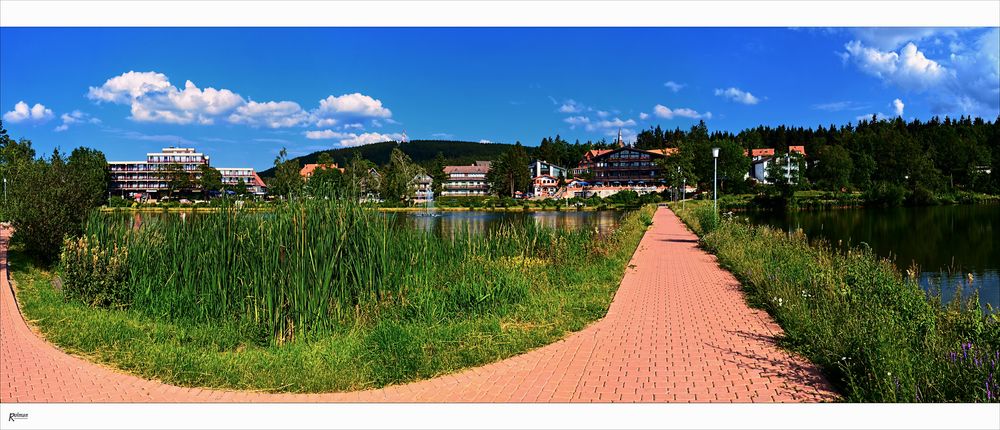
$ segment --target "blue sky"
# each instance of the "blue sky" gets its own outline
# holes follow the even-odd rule
[[[998,29],[959,29],[595,28],[348,28],[326,29],[235,28],[223,29],[165,28],[1,28],[0,33],[0,105],[4,126],[14,138],[29,137],[40,154],[86,146],[103,150],[110,160],[137,160],[165,145],[193,146],[211,155],[214,166],[268,168],[282,146],[294,155],[399,138],[404,131],[410,139],[446,139],[537,144],[542,137],[559,134],[571,141],[613,137],[621,127],[627,139],[651,125],[686,129],[703,118],[712,130],[735,131],[760,124],[810,126],[848,123],[872,114],[926,119],[934,115],[970,115],[993,119],[1000,115],[1000,36]]]

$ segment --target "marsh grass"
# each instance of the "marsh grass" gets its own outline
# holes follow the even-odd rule
[[[649,222],[653,207],[626,214],[611,234],[512,225],[482,234],[460,232],[444,237],[400,227],[384,214],[357,205],[323,202],[296,202],[262,214],[232,209],[190,217],[146,217],[138,224],[133,217],[93,217],[86,228],[91,243],[127,250],[127,306],[101,308],[51,287],[52,274],[27,261],[18,251],[11,252],[11,266],[25,313],[51,341],[68,350],[143,376],[179,385],[289,392],[314,392],[362,389],[425,378],[501,359],[551,342],[605,315],[626,264]]]
[[[727,219],[709,232],[702,229],[699,214],[712,204],[688,202],[685,209],[674,206],[675,211],[701,238],[703,245],[718,256],[720,263],[742,281],[750,303],[767,310],[784,329],[783,345],[803,354],[821,367],[849,401],[900,402],[997,401],[997,367],[1000,362],[1000,320],[995,312],[981,308],[977,296],[944,304],[939,295],[928,295],[919,286],[916,277],[902,275],[890,261],[877,257],[865,246],[842,250],[822,241],[811,242],[800,232],[789,233],[763,226],[754,226],[735,218]]]

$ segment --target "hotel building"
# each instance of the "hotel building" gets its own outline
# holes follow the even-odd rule
[[[489,190],[489,186],[486,179],[486,175],[490,167],[490,161],[476,161],[472,165],[464,166],[444,166],[444,173],[448,176],[442,187],[442,196],[484,196],[488,194]]]
[[[199,170],[202,165],[210,165],[210,157],[191,148],[168,147],[154,153],[147,153],[145,161],[112,161],[108,162],[111,175],[110,192],[114,194],[157,198],[170,189],[168,179],[161,173],[171,166],[176,166],[192,175],[196,181],[200,177]],[[265,185],[253,168],[218,168],[224,185],[238,185],[241,179],[246,185],[248,192],[257,195],[265,194]]]

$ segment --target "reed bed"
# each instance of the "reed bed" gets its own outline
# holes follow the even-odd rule
[[[92,216],[86,228],[86,236],[106,249],[127,250],[128,279],[122,284],[128,307],[157,317],[194,322],[235,321],[253,328],[279,344],[352,324],[373,322],[385,315],[401,318],[439,319],[462,313],[503,313],[530,294],[538,271],[552,265],[564,265],[597,248],[608,246],[611,237],[600,237],[591,231],[564,231],[535,227],[533,223],[512,225],[483,233],[457,232],[447,237],[397,226],[392,217],[353,203],[307,200],[290,203],[263,214],[232,208],[185,218],[171,216],[141,218],[101,215]]]

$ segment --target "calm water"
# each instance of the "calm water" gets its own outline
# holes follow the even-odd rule
[[[408,212],[395,214],[397,223],[406,227],[421,229],[443,235],[467,229],[473,232],[482,232],[497,228],[501,225],[509,223],[534,223],[539,226],[563,229],[597,229],[603,232],[616,226],[624,212],[607,210],[587,212],[568,211],[558,212],[551,211],[537,212],[491,212],[479,211],[453,212],[443,211],[433,213],[437,216],[429,216],[425,213],[418,213]]]
[[[995,308],[1000,307],[1000,205],[958,205],[930,207],[842,209],[822,211],[778,212],[748,212],[744,214],[754,223],[769,225],[786,230],[802,229],[810,238],[825,238],[833,244],[850,245],[868,244],[878,255],[889,258],[904,272],[915,263],[921,271],[920,282],[925,289],[940,286],[946,299],[952,297],[956,285],[966,280],[969,273],[973,275],[973,286],[979,290],[981,303],[990,303]]]

